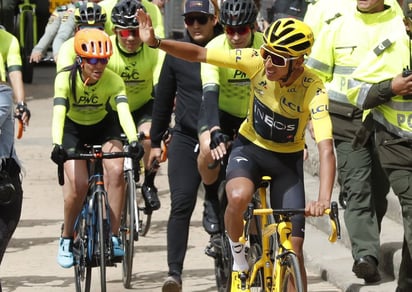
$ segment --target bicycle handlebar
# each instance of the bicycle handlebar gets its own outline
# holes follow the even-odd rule
[[[301,214],[305,214],[305,209],[302,208],[298,209],[276,209],[268,208],[262,209],[258,208],[254,208],[253,204],[251,203],[245,213],[244,218],[246,222],[244,227],[244,231],[242,235],[239,239],[239,241],[245,243],[247,239],[250,221],[253,215],[263,216],[266,215],[278,215],[290,218],[294,215]],[[339,217],[338,212],[338,203],[332,200],[330,208],[325,209],[324,215],[329,215],[330,223],[331,227],[331,231],[329,235],[328,240],[333,243],[341,238],[341,233]]]
[[[131,153],[123,151],[124,152],[102,152],[101,149],[101,145],[92,145],[89,153],[69,153],[66,158],[65,161],[70,160],[87,160],[96,159],[100,160],[107,159],[111,159],[129,157],[133,158],[135,155]],[[58,180],[60,185],[64,185],[64,171],[63,162],[62,164],[58,164]]]

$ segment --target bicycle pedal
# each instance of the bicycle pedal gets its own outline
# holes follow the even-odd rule
[[[209,246],[206,246],[205,250],[205,254],[208,256],[213,257],[211,258],[215,258],[217,257],[217,253],[214,251],[212,246],[211,245],[207,245]]]

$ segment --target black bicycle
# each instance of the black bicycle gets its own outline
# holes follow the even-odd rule
[[[75,283],[77,292],[85,291],[86,292],[90,291],[91,283],[92,267],[100,267],[100,281],[101,291],[106,292],[106,266],[114,266],[123,259],[121,258],[115,258],[113,252],[112,234],[110,226],[110,212],[107,193],[104,186],[103,175],[103,159],[110,159],[133,156],[126,152],[102,152],[102,145],[91,145],[88,153],[78,153],[68,154],[67,160],[87,160],[89,169],[89,181],[88,192],[81,211],[76,220],[74,228],[74,239],[73,246]],[[63,165],[58,165],[58,176],[60,185],[64,185],[64,178]]]
[[[124,163],[124,175],[126,184],[125,193],[125,202],[122,213],[120,231],[122,238],[124,253],[122,264],[122,270],[123,286],[127,289],[131,288],[131,282],[133,265],[134,249],[134,242],[139,240],[139,236],[145,236],[150,229],[152,210],[147,210],[145,204],[141,190],[141,185],[139,181],[140,174],[144,173],[143,159],[140,159],[138,164],[133,162],[133,158],[125,158]],[[162,155],[161,162],[166,160],[167,151],[166,144],[162,142]],[[138,133],[138,139],[139,143],[149,138],[143,133]],[[128,145],[125,136],[124,139],[124,151],[128,153]],[[152,167],[157,168],[159,164],[153,164]],[[157,160],[153,161],[157,163]]]

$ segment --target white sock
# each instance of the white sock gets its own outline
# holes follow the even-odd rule
[[[249,269],[249,265],[246,259],[245,248],[244,244],[243,244],[239,242],[234,242],[228,237],[231,247],[232,254],[234,260],[232,270],[235,271],[248,271]]]

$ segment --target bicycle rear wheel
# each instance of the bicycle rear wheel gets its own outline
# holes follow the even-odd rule
[[[106,292],[106,250],[107,250],[106,246],[105,227],[103,221],[103,204],[104,206],[103,200],[105,197],[105,195],[102,191],[97,194],[98,210],[97,211],[98,218],[97,216],[98,236],[98,240],[97,244],[98,248],[96,251],[98,252],[100,273],[101,289],[102,292]]]
[[[282,261],[280,274],[281,280],[281,291],[285,292],[289,291],[289,287],[293,286],[297,292],[302,292],[304,291],[301,273],[298,259],[296,255],[292,253],[286,255],[280,260]]]
[[[34,45],[33,25],[34,17],[31,10],[27,10],[22,12],[23,24],[20,21],[20,15],[17,16],[17,31],[20,35],[20,25],[24,25],[23,30],[23,36],[21,36],[25,42],[21,47],[22,72],[22,74],[24,83],[32,83],[34,67],[33,63],[29,62],[30,58]]]
[[[138,237],[138,233],[136,230],[136,226],[135,222],[138,221],[135,217],[136,194],[136,190],[133,173],[130,170],[125,172],[126,188],[126,202],[125,202],[121,221],[122,231],[122,239],[124,250],[124,255],[123,259],[122,264],[123,286],[127,289],[131,288],[131,280],[133,264],[134,248],[134,242]]]

